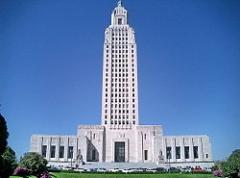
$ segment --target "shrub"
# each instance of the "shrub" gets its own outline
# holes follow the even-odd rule
[[[39,176],[39,178],[51,178],[51,177],[48,171],[46,171],[42,172]]]
[[[34,175],[38,176],[39,175],[45,171],[47,170],[46,164],[47,166],[47,160],[39,154],[38,153],[28,152],[30,153],[25,153],[23,157],[23,158],[20,159],[20,167],[23,167],[27,169],[31,170],[31,174]]]
[[[13,175],[17,176],[21,176],[24,177],[29,175],[30,173],[31,172],[27,169],[22,167],[17,167],[14,172]]]
[[[223,176],[223,172],[220,170],[215,170],[214,172],[213,170],[213,175],[217,177],[222,177]]]

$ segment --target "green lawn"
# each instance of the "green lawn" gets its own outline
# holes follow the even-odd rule
[[[57,178],[212,178],[214,177],[210,174],[173,174],[174,173],[170,174],[102,174],[80,173],[53,173],[53,175]]]

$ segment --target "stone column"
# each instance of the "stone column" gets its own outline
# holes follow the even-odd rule
[[[68,137],[65,137],[64,140],[64,161],[68,161]]]
[[[140,162],[141,162],[141,154],[142,156],[141,152],[142,154],[141,145],[142,145],[141,142],[141,133],[138,129],[137,134],[137,142],[136,146],[137,154],[137,161]]]
[[[43,137],[38,137],[37,140],[37,146],[38,150],[37,150],[40,155],[42,155],[42,149],[43,141]]]
[[[50,158],[50,154],[51,140],[53,138],[49,137],[45,137],[47,138],[47,149],[46,158],[49,162]]]
[[[154,131],[151,131],[150,133],[150,137],[152,144],[151,142],[151,147],[152,148],[148,149],[151,155],[151,158],[147,161],[150,162],[154,162],[154,157],[155,147],[154,148],[155,143],[154,145],[155,141],[154,138],[155,140],[155,135]]]
[[[180,142],[180,146],[181,152],[180,151],[181,161],[184,162],[185,162],[185,158],[184,149],[184,137],[183,137]]]
[[[167,142],[166,144],[167,140],[165,137],[163,140],[162,138],[162,150],[163,152],[164,162],[167,162],[167,156],[166,158],[167,154],[166,156],[166,150]]]
[[[193,161],[194,161],[193,147],[194,146],[193,139],[194,138],[190,138],[189,152],[190,159],[188,160]]]
[[[99,131],[99,138],[98,138],[100,143],[99,147],[101,149],[97,151],[99,151],[99,162],[103,162],[103,148],[104,150],[103,145],[103,131]]]
[[[78,142],[77,144],[77,138],[73,137],[75,138],[71,138],[75,141],[72,142],[74,143],[73,146],[73,162],[75,163],[77,159],[78,145],[77,147]],[[75,164],[74,163],[74,165],[75,165]]]
[[[199,140],[199,149],[198,147],[199,151],[198,149],[199,155],[199,161],[203,161],[204,156],[203,151],[203,144],[202,137],[200,137]]]
[[[172,162],[176,162],[176,138],[172,138],[171,142],[172,152]]]
[[[59,151],[60,141],[60,137],[56,138],[57,142],[56,140],[56,147],[55,154],[55,158],[58,162],[59,160]]]
[[[129,139],[126,139],[125,144],[126,148],[125,149],[125,161],[128,162],[129,162]]]

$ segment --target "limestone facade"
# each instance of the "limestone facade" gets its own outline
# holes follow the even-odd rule
[[[160,166],[165,166],[169,164],[176,166],[212,166],[212,161],[211,144],[208,136],[204,135],[182,136],[164,136],[162,126],[158,125],[139,125],[138,106],[138,88],[137,65],[137,48],[134,29],[128,25],[128,20],[127,11],[122,5],[120,1],[112,13],[110,26],[105,31],[105,36],[103,54],[103,73],[102,96],[102,104],[101,125],[79,125],[76,136],[44,135],[32,135],[31,140],[30,151],[40,153],[48,160],[50,165],[61,166],[69,166],[69,164],[80,165],[84,163],[112,163],[116,162],[133,163],[154,163]]]

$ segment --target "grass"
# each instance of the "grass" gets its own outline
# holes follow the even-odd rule
[[[57,178],[215,178],[210,174],[187,174],[173,173],[167,174],[169,173],[163,174],[103,174],[93,173],[95,174],[89,173],[51,173]]]
[[[16,176],[10,176],[10,178],[22,178],[24,177]],[[27,178],[37,178],[34,176],[30,176]]]

